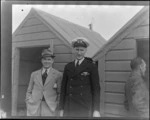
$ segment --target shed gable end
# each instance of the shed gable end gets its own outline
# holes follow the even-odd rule
[[[130,60],[136,57],[136,40],[132,39],[123,38],[120,43],[119,43],[108,51],[105,55],[105,77],[106,75],[105,82],[105,112],[108,116],[108,114],[115,115],[119,117],[119,115],[126,116],[127,113],[124,107],[124,87],[126,80],[127,80],[131,70],[130,65]],[[114,110],[112,111],[109,110],[112,109],[112,106]]]
[[[26,19],[22,24],[15,34],[13,38],[13,43],[15,43],[22,44],[19,42],[27,42],[27,41],[31,43],[32,45],[32,42],[36,42],[36,41],[38,42],[42,40],[43,40],[43,42],[47,41],[52,41],[53,39],[53,43],[56,44],[64,44],[62,40],[60,40],[60,37],[59,39],[52,30],[53,29],[49,29],[49,27],[42,22],[44,21],[41,21],[38,17],[32,16],[33,17],[27,16],[30,17]],[[48,42],[50,43],[52,42]]]
[[[144,18],[142,22],[141,20],[141,23],[137,26],[134,28],[132,32],[128,34],[128,38],[133,38],[137,39],[144,38],[149,38],[149,14],[147,13],[145,13],[145,20]]]

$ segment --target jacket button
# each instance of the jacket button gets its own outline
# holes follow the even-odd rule
[[[72,86],[69,87],[72,88]]]
[[[72,94],[68,94],[71,96],[72,96]]]
[[[81,87],[83,87],[82,84]]]
[[[80,93],[81,96],[84,94]]]

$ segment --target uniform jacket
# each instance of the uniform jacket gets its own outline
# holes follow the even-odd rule
[[[26,96],[26,100],[27,110],[31,115],[35,115],[33,114],[36,113],[37,110],[40,105],[41,101],[44,95],[45,100],[49,107],[52,111],[55,111],[56,108],[58,103],[58,96],[60,92],[61,81],[62,79],[62,74],[58,71],[53,68],[49,70],[49,72],[44,85],[43,86],[42,79],[42,69],[36,71],[31,74],[30,81],[27,89]],[[54,87],[57,86],[57,88]]]
[[[63,108],[64,112],[64,116],[77,117],[88,117],[92,116],[93,109],[99,111],[100,103],[100,88],[98,72],[97,67],[96,65],[92,63],[93,62],[87,59],[84,59],[78,68],[75,68],[75,61],[72,62],[66,65],[64,70],[62,84],[60,98],[60,107],[61,111]]]
[[[143,79],[140,75],[136,73],[132,73],[128,80],[127,81],[125,87],[125,107],[129,112],[129,114],[133,117],[137,116],[142,117],[148,117],[149,111],[149,92],[147,87]]]

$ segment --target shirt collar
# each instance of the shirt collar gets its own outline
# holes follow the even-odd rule
[[[79,66],[85,58],[83,58],[79,60],[77,59],[75,60],[75,64],[76,64],[78,60],[79,62]]]
[[[46,69],[44,67],[42,70],[42,75],[44,73]],[[47,73],[49,73],[49,72],[52,67],[51,67],[47,69]]]

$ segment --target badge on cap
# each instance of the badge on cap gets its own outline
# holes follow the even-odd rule
[[[77,42],[78,43],[83,43],[83,40],[82,39],[78,39]]]
[[[89,46],[89,42],[86,38],[80,37],[73,39],[72,42],[72,47],[83,47],[87,48]]]

